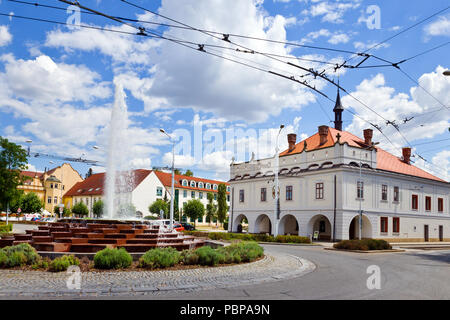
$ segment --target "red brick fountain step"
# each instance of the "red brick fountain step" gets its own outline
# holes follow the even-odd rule
[[[40,242],[36,243],[32,243],[31,245],[38,251],[57,252],[68,252],[71,247],[71,244],[69,243],[46,242],[45,242]]]
[[[53,236],[33,236],[33,238],[32,239],[34,243],[40,243],[53,242]]]

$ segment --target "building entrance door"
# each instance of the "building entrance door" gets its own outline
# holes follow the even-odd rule
[[[443,242],[442,241],[444,240],[443,237],[444,239],[443,234],[443,225],[440,225],[439,228],[439,241]]]
[[[429,241],[429,227],[428,225],[424,225],[424,241],[427,242]]]
[[[349,230],[349,239],[351,240],[356,239],[355,228],[355,220],[354,218],[351,222]]]

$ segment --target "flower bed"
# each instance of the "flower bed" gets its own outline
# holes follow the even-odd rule
[[[138,262],[133,262],[131,255],[124,248],[116,249],[111,249],[107,248],[96,253],[93,262],[85,257],[79,259],[71,255],[66,255],[52,260],[39,256],[35,249],[28,244],[23,244],[7,247],[0,249],[0,268],[19,268],[23,270],[35,270],[55,272],[65,271],[72,265],[79,266],[82,271],[88,271],[94,269],[97,271],[114,269],[126,271],[131,270],[135,271],[139,270],[174,269],[192,268],[202,266],[210,266],[225,265],[252,262],[264,256],[264,249],[255,242],[242,241],[228,246],[216,249],[206,246],[193,250],[184,250],[180,252],[171,247],[165,248],[156,248],[148,251],[140,258]]]

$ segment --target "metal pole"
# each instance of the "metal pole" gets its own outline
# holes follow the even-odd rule
[[[172,140],[172,156],[173,154],[172,161],[172,173],[171,190],[171,194],[170,213],[170,228],[172,231],[173,227],[174,209],[174,195],[175,197],[174,190],[174,158],[174,150],[175,144]]]
[[[274,220],[275,224],[273,234],[276,237],[278,234],[278,225],[280,213],[279,191],[279,181],[278,177],[279,165],[279,149],[278,145],[279,137],[281,131],[284,127],[284,125],[281,125],[277,136],[276,145],[275,166],[275,203],[274,216]]]
[[[362,176],[361,178],[362,172],[361,174],[362,166],[362,149],[360,152],[360,161],[359,183],[358,181],[360,193],[359,196],[359,240],[361,240],[362,232]]]

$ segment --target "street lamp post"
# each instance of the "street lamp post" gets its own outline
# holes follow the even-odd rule
[[[359,182],[358,180],[360,194],[358,194],[359,198],[359,240],[361,240],[362,234],[362,206],[363,192],[362,173],[362,151],[366,150],[371,151],[373,150],[374,146],[379,144],[379,142],[375,142],[371,146],[363,148],[360,151],[360,155],[359,174]]]
[[[279,165],[279,148],[278,144],[279,140],[279,136],[281,132],[284,127],[284,125],[280,125],[280,127],[279,131],[277,135],[276,144],[275,167],[275,187],[275,201],[274,216],[274,220],[275,224],[273,234],[275,236],[277,236],[278,232],[278,222],[280,214],[280,210],[279,189],[279,181],[278,177]]]
[[[164,129],[160,129],[160,133],[161,132],[167,136],[172,144],[172,174],[171,189],[171,193],[170,212],[170,230],[173,230],[174,207],[174,195],[175,197],[174,190],[174,162],[175,160],[174,155],[174,151],[175,143],[174,141],[169,134],[166,133]]]

